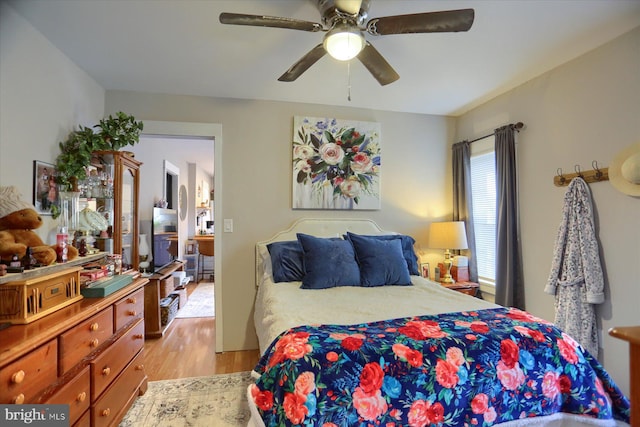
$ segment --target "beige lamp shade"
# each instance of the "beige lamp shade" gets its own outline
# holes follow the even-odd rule
[[[429,247],[441,249],[468,249],[465,226],[463,221],[454,221],[452,222],[439,222],[430,224],[429,237]]]

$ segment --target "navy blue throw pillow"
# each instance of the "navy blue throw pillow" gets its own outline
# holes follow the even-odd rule
[[[267,245],[268,250],[271,258],[273,276],[274,282],[286,282],[301,281],[304,276],[303,251],[298,240],[292,241],[274,242]]]
[[[302,289],[322,289],[340,286],[360,286],[360,273],[353,248],[349,240],[320,238],[298,232],[297,237],[302,247],[305,274],[302,280]]]
[[[418,265],[418,258],[414,250],[415,239],[407,235],[396,234],[394,235],[368,235],[362,237],[368,237],[380,240],[392,240],[400,238],[402,246],[403,257],[406,261],[409,271],[410,275],[420,276]],[[352,234],[354,233],[347,232],[347,237]]]
[[[391,285],[411,285],[411,280],[409,272],[402,250],[401,238],[397,235],[395,239],[378,239],[349,233],[348,237],[352,244],[355,250],[357,260],[360,268],[361,280],[363,286],[367,287]]]

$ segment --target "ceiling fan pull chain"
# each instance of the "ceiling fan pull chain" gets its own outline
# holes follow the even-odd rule
[[[347,84],[348,90],[348,100],[350,103],[351,99],[351,81],[350,66],[351,60],[347,61],[348,79],[348,86]]]

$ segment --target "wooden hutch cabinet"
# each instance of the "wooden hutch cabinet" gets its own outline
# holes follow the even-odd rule
[[[56,285],[56,289],[64,289],[67,283],[80,283],[80,265],[105,258],[108,254],[123,255],[122,273],[131,277],[129,284],[104,297],[83,297],[52,308],[25,303],[25,310],[48,310],[44,316],[33,316],[24,324],[3,324],[3,320],[12,320],[11,316],[0,317],[0,404],[70,404],[70,427],[88,426],[99,427],[117,426],[137,397],[147,390],[147,377],[143,363],[143,354],[145,334],[145,286],[150,281],[138,272],[138,245],[139,227],[138,220],[139,170],[141,163],[124,152],[114,151],[94,151],[91,164],[95,172],[84,184],[86,188],[81,200],[107,220],[108,229],[97,238],[96,243],[101,252],[64,263],[0,277],[0,288],[6,293],[0,296],[8,299],[7,292],[44,281]],[[36,301],[47,298],[47,289],[37,289],[45,296]]]

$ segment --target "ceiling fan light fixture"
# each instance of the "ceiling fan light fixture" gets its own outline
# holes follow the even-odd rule
[[[365,46],[365,40],[361,31],[346,27],[341,26],[339,27],[335,27],[328,32],[325,36],[323,43],[325,50],[334,58],[341,61],[347,61],[357,56]]]

